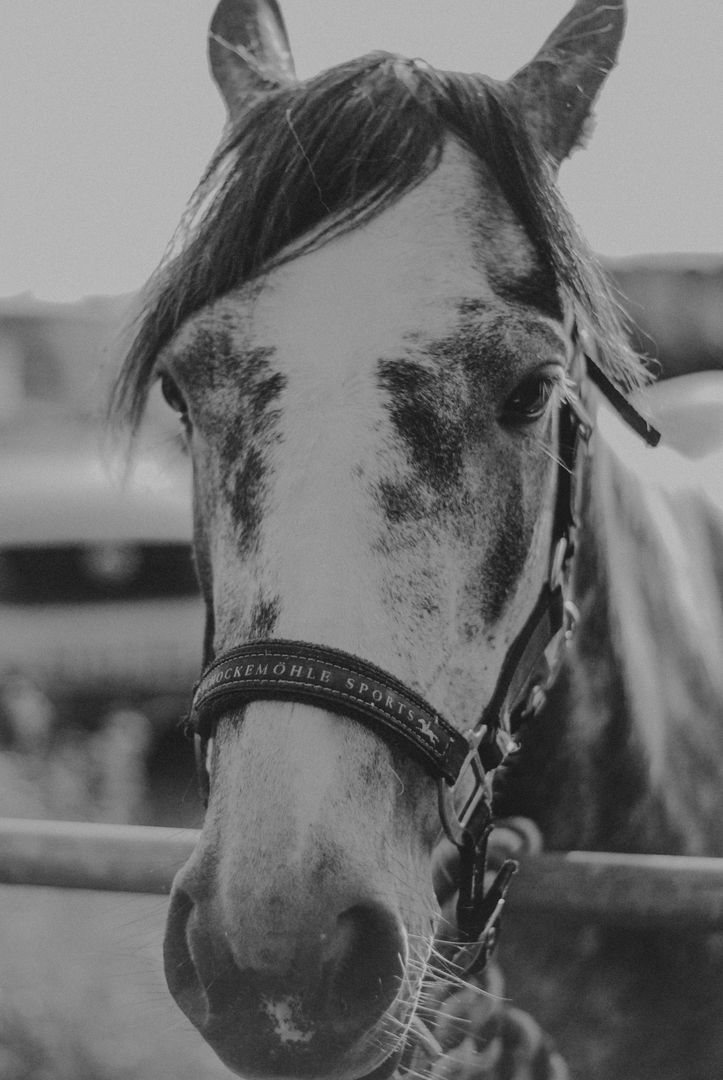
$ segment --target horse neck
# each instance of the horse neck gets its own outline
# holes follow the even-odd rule
[[[573,592],[581,617],[576,638],[545,709],[528,730],[517,770],[523,765],[525,784],[512,784],[513,793],[528,785],[527,806],[518,810],[538,819],[549,846],[723,854],[723,684],[719,659],[723,642],[719,566],[722,522],[698,490],[670,486],[665,467],[653,476],[654,457],[636,457],[624,440],[621,448],[614,430],[601,438],[587,463],[583,484],[583,507]],[[550,792],[561,793],[552,802]]]
[[[643,741],[634,723],[613,632],[604,554],[587,513],[581,523],[577,549],[574,594],[580,617],[575,637],[543,710],[523,728],[520,751],[498,775],[495,808],[497,815],[521,814],[531,817],[540,827],[548,849],[646,850],[665,825],[666,851],[677,847],[659,801],[651,791]]]

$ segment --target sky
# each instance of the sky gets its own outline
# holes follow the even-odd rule
[[[137,289],[156,266],[220,135],[225,113],[206,65],[205,36],[214,0],[0,0],[0,297],[28,291],[45,300],[75,300],[87,295],[124,293]],[[723,4],[718,0],[629,0],[629,24],[619,63],[598,103],[596,128],[589,146],[563,166],[560,185],[584,233],[598,253],[616,257],[668,252],[723,253]],[[566,0],[281,0],[300,77],[308,76],[336,62],[378,48],[421,57],[439,67],[482,72],[504,79],[529,59],[572,3]]]

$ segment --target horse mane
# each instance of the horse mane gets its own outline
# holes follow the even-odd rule
[[[196,190],[171,249],[148,284],[135,335],[112,394],[111,414],[137,428],[153,376],[156,355],[191,314],[265,271],[372,217],[425,179],[438,164],[447,138],[456,137],[488,168],[532,241],[539,263],[531,298],[549,308],[571,312],[594,340],[602,367],[627,391],[645,380],[644,366],[630,348],[607,280],[580,236],[556,189],[552,169],[527,129],[509,86],[481,76],[437,71],[425,63],[378,52],[340,65],[308,81],[273,91],[250,108],[223,141]]]
[[[723,693],[721,650],[723,643],[723,491],[720,484],[721,450],[705,462],[681,454],[675,446],[661,444],[652,455],[611,411],[600,408],[590,478],[590,520],[597,537],[612,632],[628,708],[634,716],[647,761],[650,779],[665,807],[668,820],[686,837],[687,851],[710,854],[712,841],[719,850],[723,840],[719,813],[723,732],[719,717]]]

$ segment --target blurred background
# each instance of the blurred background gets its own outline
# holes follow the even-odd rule
[[[202,613],[192,568],[188,469],[171,424],[154,408],[131,464],[122,444],[108,437],[103,418],[108,389],[128,335],[138,290],[160,259],[219,137],[225,115],[205,67],[205,35],[213,0],[63,0],[33,0],[33,4],[1,4],[0,307],[0,815],[197,826],[202,818],[192,773],[192,753],[177,727],[200,663]],[[591,145],[562,168],[561,187],[585,235],[603,258],[620,290],[638,349],[659,360],[663,376],[723,367],[723,99],[720,70],[723,10],[716,0],[630,0],[629,27],[620,62],[601,99]],[[170,1002],[159,969],[164,901],[0,888],[0,1080],[227,1076]],[[284,10],[300,77],[375,47],[422,57],[437,65],[505,77],[529,59],[570,5],[566,0],[365,0],[353,5],[331,0],[283,0]]]

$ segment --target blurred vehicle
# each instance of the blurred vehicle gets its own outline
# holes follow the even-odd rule
[[[141,462],[123,484],[94,456],[66,452],[27,452],[0,457],[0,681],[20,671],[58,705],[105,701],[140,707],[159,719],[178,714],[200,668],[203,612],[192,564],[190,487],[186,476],[163,471],[150,461]]]

